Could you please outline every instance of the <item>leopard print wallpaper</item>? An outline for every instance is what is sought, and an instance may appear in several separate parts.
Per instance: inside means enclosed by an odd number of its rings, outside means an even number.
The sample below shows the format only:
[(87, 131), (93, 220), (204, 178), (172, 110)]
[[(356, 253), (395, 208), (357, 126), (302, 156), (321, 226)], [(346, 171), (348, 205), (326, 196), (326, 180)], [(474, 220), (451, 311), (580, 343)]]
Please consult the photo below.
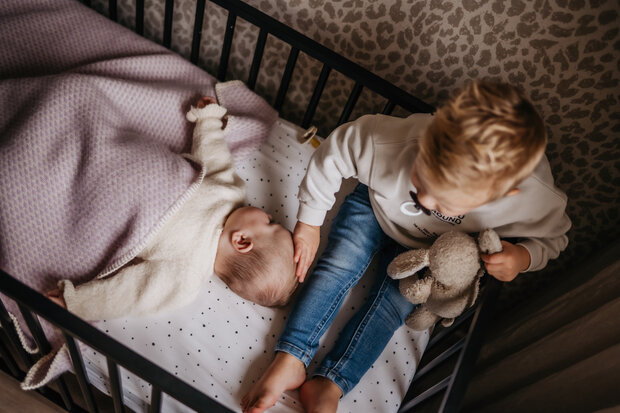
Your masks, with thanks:
[[(505, 288), (503, 303), (505, 309), (545, 288), (562, 276), (562, 269), (580, 260), (620, 235), (620, 3), (616, 0), (465, 0), (458, 2), (439, 0), (246, 0), (252, 5), (433, 105), (438, 105), (455, 90), (471, 79), (486, 77), (508, 81), (525, 89), (545, 118), (550, 138), (547, 153), (558, 185), (569, 197), (568, 213), (573, 221), (568, 249), (542, 273), (522, 275)], [(322, 66), (301, 54), (295, 72), (297, 87), (289, 92), (282, 117), (299, 122)], [(212, 73), (216, 72), (226, 19), (226, 11), (207, 2), (199, 65)], [(343, 76), (333, 72), (313, 122), (324, 136), (334, 127), (352, 86)], [(256, 91), (270, 101), (274, 99), (289, 49), (285, 44), (269, 36)], [(258, 30), (242, 20), (238, 20), (228, 74), (228, 78), (247, 79)], [(194, 0), (175, 0), (171, 48), (187, 58), (190, 53), (195, 5)], [(161, 42), (164, 0), (146, 0), (146, 36)], [(386, 101), (367, 90), (359, 100), (356, 113), (381, 111)], [(135, 14), (131, 0), (120, 0), (119, 21), (132, 28)], [(99, 0), (94, 2), (105, 14), (108, 2)]]

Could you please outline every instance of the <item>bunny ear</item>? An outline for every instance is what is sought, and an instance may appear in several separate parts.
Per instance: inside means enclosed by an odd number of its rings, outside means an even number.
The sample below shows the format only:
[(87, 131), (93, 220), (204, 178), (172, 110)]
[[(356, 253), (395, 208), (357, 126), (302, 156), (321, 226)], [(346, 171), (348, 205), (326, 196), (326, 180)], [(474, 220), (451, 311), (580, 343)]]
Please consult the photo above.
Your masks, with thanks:
[(400, 279), (409, 276), (426, 267), (429, 263), (428, 255), (429, 249), (414, 249), (400, 254), (392, 260), (392, 262), (388, 265), (387, 272), (390, 277), (394, 279)]
[(492, 229), (487, 229), (479, 234), (478, 239), (478, 245), (481, 252), (488, 254), (493, 254), (499, 252), (503, 249), (499, 235)]

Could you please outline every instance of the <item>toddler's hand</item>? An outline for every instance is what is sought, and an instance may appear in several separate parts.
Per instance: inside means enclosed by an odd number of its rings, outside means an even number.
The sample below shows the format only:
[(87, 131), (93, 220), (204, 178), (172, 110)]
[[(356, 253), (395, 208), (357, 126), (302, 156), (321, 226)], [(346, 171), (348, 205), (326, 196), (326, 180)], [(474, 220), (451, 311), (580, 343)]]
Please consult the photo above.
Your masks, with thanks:
[(503, 247), (503, 251), (493, 254), (481, 254), (481, 257), (484, 262), (487, 272), (498, 280), (508, 282), (514, 280), (520, 272), (524, 271), (529, 267), (531, 258), (527, 249), (522, 246), (513, 244), (502, 240), (501, 242)]
[(293, 239), (295, 252), (294, 255), (294, 261), (297, 265), (296, 270), (296, 275), (300, 283), (303, 282), (306, 276), (308, 270), (314, 259), (319, 245), (320, 237), (320, 227), (316, 226), (312, 226), (298, 221), (294, 229)]
[(46, 293), (46, 297), (58, 305), (66, 309), (67, 307), (63, 297), (59, 289), (55, 289)]

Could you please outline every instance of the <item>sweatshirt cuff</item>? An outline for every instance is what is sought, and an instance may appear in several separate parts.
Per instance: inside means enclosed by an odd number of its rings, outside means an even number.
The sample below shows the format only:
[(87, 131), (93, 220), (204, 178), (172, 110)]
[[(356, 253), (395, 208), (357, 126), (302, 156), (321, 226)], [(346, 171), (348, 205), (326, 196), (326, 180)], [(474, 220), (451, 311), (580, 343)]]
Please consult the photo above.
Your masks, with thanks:
[(190, 122), (196, 122), (200, 120), (204, 120), (210, 118), (221, 119), (226, 113), (226, 108), (214, 103), (213, 103), (201, 108), (199, 108), (192, 106), (190, 110), (187, 112), (186, 117)]
[(79, 315), (81, 314), (80, 307), (81, 309), (81, 304), (78, 295), (72, 282), (68, 280), (62, 280), (58, 282), (58, 287), (62, 294), (68, 310), (74, 314)]
[(541, 254), (537, 253), (540, 247), (532, 241), (525, 240), (521, 242), (516, 243), (516, 245), (519, 245), (525, 248), (528, 252), (530, 256), (530, 264), (528, 268), (521, 272), (529, 272), (539, 270), (545, 266), (546, 262), (542, 262), (543, 260)]
[(297, 216), (298, 221), (300, 221), (306, 224), (314, 226), (321, 226), (324, 222), (327, 211), (313, 208), (301, 202), (300, 204)]

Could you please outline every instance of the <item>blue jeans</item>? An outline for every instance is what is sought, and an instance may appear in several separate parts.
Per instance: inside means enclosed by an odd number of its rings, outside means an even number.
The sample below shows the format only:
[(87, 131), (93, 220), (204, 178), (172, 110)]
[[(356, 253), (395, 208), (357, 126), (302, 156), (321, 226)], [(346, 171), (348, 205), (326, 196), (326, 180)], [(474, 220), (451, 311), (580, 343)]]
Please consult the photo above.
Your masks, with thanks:
[(309, 275), (274, 350), (291, 354), (303, 362), (307, 368), (317, 351), (319, 340), (332, 322), (348, 292), (360, 280), (376, 253), (380, 254), (379, 273), (368, 300), (349, 321), (339, 336), (333, 348), (321, 363), (314, 374), (325, 377), (339, 386), (344, 395), (352, 389), (379, 356), (397, 329), (403, 324), (406, 317), (414, 308), (398, 291), (398, 282), (385, 275), (387, 266), (394, 257), (405, 249), (387, 236), (379, 226), (370, 204), (367, 186), (360, 184), (344, 201), (332, 225), (325, 250), (319, 259), (313, 273)]

